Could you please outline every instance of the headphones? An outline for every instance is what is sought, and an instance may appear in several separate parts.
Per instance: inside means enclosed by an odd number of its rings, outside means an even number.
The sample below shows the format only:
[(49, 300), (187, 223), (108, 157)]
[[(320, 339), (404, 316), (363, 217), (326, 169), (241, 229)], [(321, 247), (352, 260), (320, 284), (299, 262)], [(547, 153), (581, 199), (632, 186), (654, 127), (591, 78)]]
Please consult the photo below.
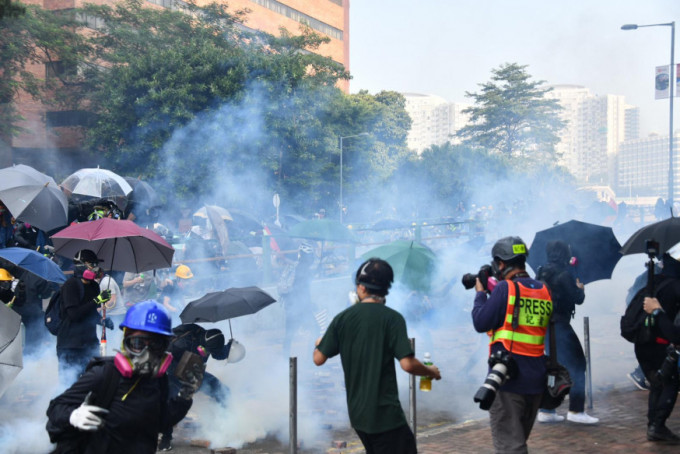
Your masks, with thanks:
[[(129, 358), (118, 351), (114, 358), (114, 364), (120, 373), (125, 378), (131, 378), (135, 370), (135, 366)], [(158, 378), (164, 375), (172, 362), (173, 357), (171, 353), (166, 352), (164, 356), (152, 375), (154, 378)]]

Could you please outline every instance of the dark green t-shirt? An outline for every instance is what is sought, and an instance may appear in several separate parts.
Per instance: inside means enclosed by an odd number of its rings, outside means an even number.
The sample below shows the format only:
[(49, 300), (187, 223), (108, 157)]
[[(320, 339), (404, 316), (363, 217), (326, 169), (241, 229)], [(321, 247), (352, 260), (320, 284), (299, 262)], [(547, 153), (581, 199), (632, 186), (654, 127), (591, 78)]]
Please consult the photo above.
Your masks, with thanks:
[(398, 389), (395, 368), (395, 361), (414, 354), (409, 341), (404, 318), (396, 311), (379, 303), (357, 303), (336, 316), (329, 326), (318, 348), (325, 356), (330, 357), (340, 354), (344, 372), (348, 409), (351, 424), (355, 429), (371, 434), (380, 433), (400, 427), (407, 423), (398, 398)]

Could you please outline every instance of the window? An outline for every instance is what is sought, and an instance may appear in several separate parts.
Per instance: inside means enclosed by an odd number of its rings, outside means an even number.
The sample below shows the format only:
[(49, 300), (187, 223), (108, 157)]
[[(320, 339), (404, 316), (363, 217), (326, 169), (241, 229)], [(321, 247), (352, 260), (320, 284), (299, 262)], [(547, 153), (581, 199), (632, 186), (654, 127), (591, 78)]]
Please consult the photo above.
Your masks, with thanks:
[(46, 112), (46, 126), (49, 128), (79, 126), (88, 126), (92, 124), (94, 120), (94, 116), (91, 112), (76, 110), (72, 111), (58, 111)]
[[(298, 22), (307, 25), (313, 29), (339, 40), (343, 40), (343, 31), (290, 7), (275, 0), (252, 0), (253, 2)], [(335, 3), (341, 4), (341, 0), (335, 1)]]

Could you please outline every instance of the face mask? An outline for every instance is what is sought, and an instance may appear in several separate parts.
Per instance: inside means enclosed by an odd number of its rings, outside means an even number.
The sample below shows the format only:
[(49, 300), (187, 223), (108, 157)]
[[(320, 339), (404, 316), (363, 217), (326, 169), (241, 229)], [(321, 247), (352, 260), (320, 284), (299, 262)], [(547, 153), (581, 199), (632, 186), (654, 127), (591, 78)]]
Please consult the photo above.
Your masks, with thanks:
[(166, 353), (161, 357), (151, 354), (147, 347), (141, 354), (136, 356), (126, 354), (118, 351), (114, 359), (114, 364), (123, 377), (129, 378), (134, 375), (160, 377), (165, 374), (172, 361), (172, 354)]

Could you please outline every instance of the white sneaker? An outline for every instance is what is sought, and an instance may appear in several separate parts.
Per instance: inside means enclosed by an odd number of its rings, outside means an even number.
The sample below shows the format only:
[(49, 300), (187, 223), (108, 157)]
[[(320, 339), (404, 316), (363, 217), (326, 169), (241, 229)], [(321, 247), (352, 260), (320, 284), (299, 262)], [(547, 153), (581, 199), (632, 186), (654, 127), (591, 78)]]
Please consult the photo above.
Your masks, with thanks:
[(565, 417), (557, 414), (558, 413), (551, 412), (539, 411), (537, 419), (539, 423), (553, 423), (560, 422), (564, 421)]
[(567, 414), (567, 421), (583, 424), (595, 424), (599, 422), (599, 419), (591, 416), (583, 412), (575, 412), (569, 411)]

